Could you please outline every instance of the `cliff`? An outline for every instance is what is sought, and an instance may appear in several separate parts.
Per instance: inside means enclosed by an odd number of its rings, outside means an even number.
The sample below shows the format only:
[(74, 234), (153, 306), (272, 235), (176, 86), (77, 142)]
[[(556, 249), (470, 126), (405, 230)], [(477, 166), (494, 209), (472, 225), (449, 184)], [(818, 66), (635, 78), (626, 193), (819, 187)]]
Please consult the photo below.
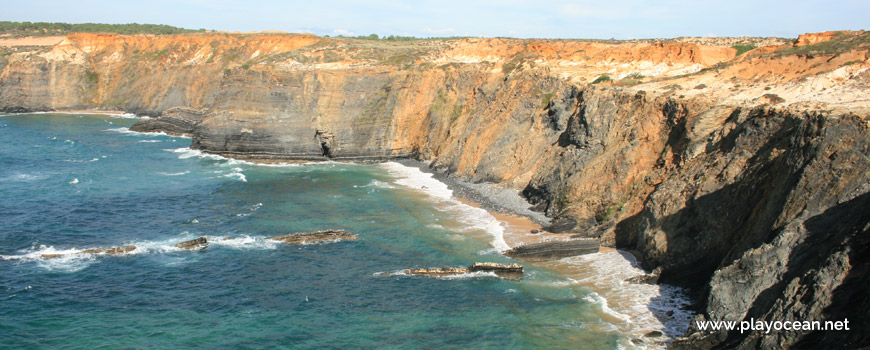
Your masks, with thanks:
[[(867, 285), (870, 178), (868, 99), (870, 87), (870, 50), (865, 32), (851, 32), (807, 41), (807, 45), (763, 47), (737, 57), (735, 48), (680, 41), (601, 42), (561, 40), (470, 39), (386, 41), (292, 35), (191, 34), (170, 36), (71, 34), (56, 45), (3, 48), (0, 77), (0, 108), (6, 111), (105, 109), (160, 116), (134, 126), (139, 130), (192, 134), (194, 148), (234, 157), (271, 161), (326, 160), (377, 161), (408, 156), (432, 161), (431, 165), (472, 181), (499, 183), (518, 190), (539, 210), (556, 219), (550, 230), (573, 232), (611, 246), (638, 251), (646, 268), (662, 267), (661, 281), (691, 286), (697, 293), (698, 320), (848, 320), (866, 326), (868, 306), (859, 287)], [(870, 345), (864, 332), (706, 332), (695, 329), (672, 345), (685, 348), (853, 347)]]

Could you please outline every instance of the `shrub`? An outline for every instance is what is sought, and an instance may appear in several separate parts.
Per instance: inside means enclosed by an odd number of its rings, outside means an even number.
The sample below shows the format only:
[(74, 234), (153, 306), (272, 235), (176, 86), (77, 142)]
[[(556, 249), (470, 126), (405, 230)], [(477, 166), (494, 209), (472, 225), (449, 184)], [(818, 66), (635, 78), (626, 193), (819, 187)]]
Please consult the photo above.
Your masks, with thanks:
[(591, 83), (593, 84), (597, 84), (603, 82), (610, 81), (611, 79), (611, 77), (607, 75), (602, 75), (598, 77)]
[(736, 56), (740, 56), (744, 53), (754, 49), (757, 48), (755, 45), (749, 44), (738, 44), (731, 47), (737, 50)]

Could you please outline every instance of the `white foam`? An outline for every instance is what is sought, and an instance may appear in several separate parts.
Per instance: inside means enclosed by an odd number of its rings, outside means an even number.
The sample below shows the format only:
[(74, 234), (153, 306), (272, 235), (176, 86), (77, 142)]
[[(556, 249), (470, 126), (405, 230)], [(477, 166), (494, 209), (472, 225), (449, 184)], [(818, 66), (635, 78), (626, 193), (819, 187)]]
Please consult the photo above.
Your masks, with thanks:
[(5, 115), (19, 115), (42, 114), (49, 114), (72, 115), (99, 115), (117, 118), (128, 119), (151, 119), (147, 116), (138, 116), (132, 113), (105, 113), (96, 111), (92, 112), (84, 111), (80, 112), (58, 111), (38, 111), (36, 112), (13, 113)]
[(447, 275), (425, 275), (411, 274), (404, 272), (406, 270), (397, 270), (399, 271), (385, 272), (377, 272), (373, 273), (373, 276), (378, 277), (413, 277), (430, 278), (448, 280), (464, 279), (487, 278), (498, 277), (493, 271), (479, 271)]
[(80, 181), (76, 178), (73, 179), (73, 180), (68, 183), (71, 184), (78, 184), (79, 182)]
[(257, 203), (249, 208), (249, 213), (242, 213), (235, 215), (239, 217), (244, 217), (249, 216), (254, 212), (256, 212), (261, 206), (262, 208), (262, 203)]
[[(156, 241), (136, 241), (123, 244), (122, 246), (131, 245), (137, 247), (133, 250), (122, 254), (90, 253), (83, 253), (87, 248), (74, 248), (61, 249), (50, 246), (40, 245), (29, 249), (21, 250), (18, 255), (0, 255), (0, 259), (35, 263), (40, 267), (50, 271), (75, 272), (85, 268), (95, 261), (98, 257), (119, 256), (130, 256), (148, 254), (161, 254), (185, 251), (184, 249), (176, 247), (175, 244), (197, 238), (185, 231), (178, 237)], [(235, 249), (261, 249), (266, 250), (275, 249), (278, 243), (267, 238), (244, 235), (239, 237), (207, 236), (208, 246), (214, 246)], [(58, 255), (55, 257), (48, 258), (44, 255)]]
[(377, 180), (373, 180), (368, 183), (369, 184), (363, 185), (355, 185), (352, 187), (357, 188), (363, 188), (367, 187), (372, 188), (372, 187), (381, 188), (385, 188), (389, 189), (396, 188), (396, 187), (388, 183), (381, 181)]
[(158, 174), (166, 176), (178, 176), (188, 174), (190, 173), (189, 169), (188, 171), (179, 172), (175, 173), (162, 172), (158, 172)]
[[(74, 272), (79, 271), (85, 268), (95, 261), (93, 254), (84, 254), (78, 249), (73, 248), (67, 249), (58, 249), (52, 246), (41, 245), (27, 250), (19, 251), (20, 255), (0, 255), (0, 259), (7, 260), (17, 260), (23, 262), (34, 262), (40, 267), (49, 271), (68, 272)], [(43, 255), (60, 255), (59, 257), (48, 259), (44, 258)]]
[(571, 270), (576, 279), (571, 279), (569, 283), (590, 289), (593, 293), (583, 298), (593, 305), (593, 309), (604, 320), (615, 325), (620, 332), (628, 334), (634, 338), (639, 338), (651, 331), (662, 331), (666, 336), (684, 333), (694, 315), (687, 308), (690, 302), (683, 289), (673, 286), (629, 283), (627, 279), (645, 274), (638, 266), (636, 259), (626, 252), (613, 250), (562, 259), (558, 263)]
[(28, 182), (40, 180), (47, 178), (49, 176), (42, 174), (35, 174), (17, 173), (4, 178), (0, 179), (0, 182), (10, 181), (19, 182)]
[(452, 200), (452, 192), (446, 184), (434, 179), (433, 174), (424, 172), (415, 167), (406, 166), (396, 162), (386, 162), (379, 165), (396, 178), (395, 183), (407, 187), (423, 192), (433, 197), (445, 200)]
[(162, 142), (162, 140), (140, 140), (139, 143), (155, 143)]
[(505, 229), (502, 223), (483, 209), (474, 207), (463, 203), (455, 199), (447, 185), (434, 178), (432, 174), (423, 172), (419, 168), (407, 166), (394, 162), (387, 162), (380, 165), (392, 176), (396, 178), (395, 183), (408, 188), (425, 193), (440, 203), (442, 210), (456, 214), (457, 219), (467, 227), (464, 231), (482, 230), (489, 233), (492, 237), (490, 243), (497, 252), (502, 253), (510, 248), (504, 239), (504, 233)]
[(157, 135), (178, 138), (191, 138), (187, 136), (170, 135), (164, 132), (139, 132), (130, 130), (128, 127), (121, 127), (117, 128), (109, 128), (104, 131), (114, 132), (127, 135), (134, 136), (153, 136)]
[(222, 175), (225, 177), (231, 178), (235, 178), (243, 182), (247, 182), (245, 175), (242, 173), (242, 169), (237, 167), (238, 168), (232, 168), (233, 172), (226, 174)]
[(164, 149), (164, 151), (175, 153), (179, 154), (178, 159), (186, 159), (195, 157), (201, 159), (221, 160), (228, 161), (229, 159), (219, 155), (205, 153), (199, 150), (184, 147), (180, 148), (170, 149)]
[(275, 241), (260, 237), (253, 237), (246, 235), (232, 238), (226, 237), (207, 237), (209, 244), (212, 244), (233, 249), (257, 249), (268, 250), (275, 249), (278, 243)]

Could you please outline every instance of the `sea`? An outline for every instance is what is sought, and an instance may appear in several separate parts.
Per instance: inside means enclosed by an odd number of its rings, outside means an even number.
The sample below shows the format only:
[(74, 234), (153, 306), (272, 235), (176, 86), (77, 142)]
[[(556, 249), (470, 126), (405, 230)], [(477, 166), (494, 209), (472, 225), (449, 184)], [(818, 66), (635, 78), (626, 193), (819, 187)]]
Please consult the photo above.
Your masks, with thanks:
[[(503, 279), (485, 272), (438, 278), (411, 276), (402, 272), (408, 268), (466, 266), (476, 262), (517, 263), (504, 255), (506, 225), (484, 210), (454, 199), (449, 188), (417, 168), (394, 163), (358, 164), (332, 162), (260, 165), (190, 150), (190, 138), (129, 131), (138, 118), (128, 115), (16, 114), (0, 116), (0, 348), (16, 349), (157, 349), (180, 348), (231, 349), (656, 349), (686, 329), (691, 315), (685, 292), (676, 287), (633, 284), (624, 280), (643, 273), (629, 254), (614, 250), (547, 263), (524, 263), (525, 273), (521, 279)], [(358, 240), (287, 246), (268, 237), (326, 229), (345, 229), (359, 236)], [(120, 255), (88, 254), (83, 250), (131, 245), (137, 249)], [(209, 240), (207, 247), (191, 250), (176, 248), (174, 244), (203, 236)]]

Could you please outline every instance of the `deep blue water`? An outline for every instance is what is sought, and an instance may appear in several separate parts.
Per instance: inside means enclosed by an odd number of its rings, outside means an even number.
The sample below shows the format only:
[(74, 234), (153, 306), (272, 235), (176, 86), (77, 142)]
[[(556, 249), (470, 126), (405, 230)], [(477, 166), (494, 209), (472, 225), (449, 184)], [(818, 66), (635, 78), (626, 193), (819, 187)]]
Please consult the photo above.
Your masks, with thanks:
[[(407, 185), (388, 166), (329, 163), (278, 167), (247, 164), (185, 150), (190, 139), (124, 132), (135, 120), (103, 116), (36, 115), (0, 116), (0, 343), (2, 348), (53, 348), (76, 349), (109, 348), (457, 348), (461, 349), (552, 348), (609, 349), (625, 342), (625, 336), (600, 318), (584, 298), (591, 291), (563, 283), (564, 277), (529, 266), (523, 280), (505, 280), (486, 275), (451, 279), (408, 277), (394, 272), (413, 267), (458, 266), (480, 261), (512, 262), (493, 249), (493, 237), (481, 220)], [(360, 235), (358, 241), (299, 246), (275, 244), (265, 237), (339, 227)], [(117, 246), (132, 243), (139, 248), (131, 254), (116, 256), (76, 254), (81, 249)], [(174, 243), (204, 235), (214, 242), (204, 249), (186, 252), (171, 247)], [(45, 252), (66, 254), (60, 259), (43, 259)]]

